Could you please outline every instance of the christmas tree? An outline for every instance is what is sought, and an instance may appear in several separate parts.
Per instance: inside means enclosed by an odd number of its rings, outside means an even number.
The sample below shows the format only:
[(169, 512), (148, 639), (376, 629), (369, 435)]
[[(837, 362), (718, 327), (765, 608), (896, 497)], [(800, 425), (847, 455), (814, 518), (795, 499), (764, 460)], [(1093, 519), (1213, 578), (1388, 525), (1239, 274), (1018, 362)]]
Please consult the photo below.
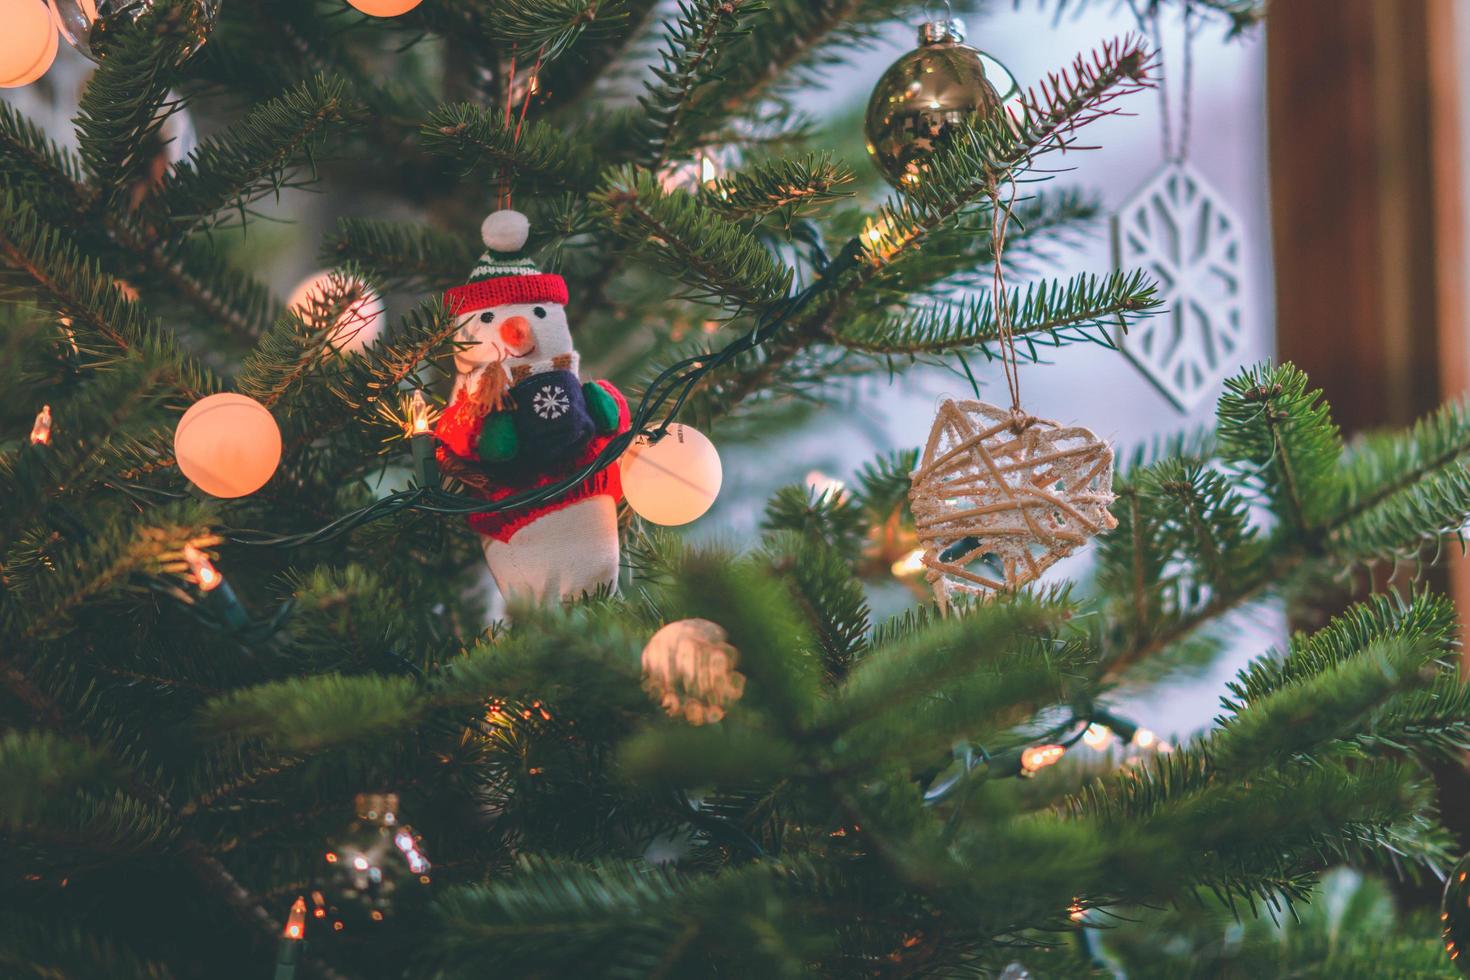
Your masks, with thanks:
[[(1428, 770), (1470, 744), (1453, 605), (1420, 583), (1377, 592), (1250, 663), (1204, 735), (1169, 746), (1110, 698), (1119, 680), (1212, 653), (1221, 617), (1269, 599), (1318, 597), (1387, 564), (1420, 569), (1470, 519), (1470, 412), (1452, 404), (1410, 428), (1345, 445), (1321, 396), (1291, 364), (1255, 365), (1227, 382), (1215, 432), (1114, 452), (1089, 432), (974, 401), (947, 404), (930, 442), (869, 461), (849, 488), (786, 487), (766, 503), (758, 541), (700, 546), (658, 526), (697, 517), (718, 489), (719, 469), (702, 437), (758, 439), (823, 399), (829, 378), (986, 357), (1043, 378), (1045, 349), (1091, 342), (1098, 356), (1161, 303), (1147, 273), (1004, 280), (1097, 212), (1087, 197), (1043, 183), (1098, 120), (1157, 82), (1158, 61), (1141, 36), (1102, 40), (1013, 96), (987, 80), (963, 119), (873, 146), (896, 188), (881, 193), (791, 109), (791, 97), (887, 24), (924, 18), (924, 4), (902, 0), (353, 0), (368, 18), (335, 0), (63, 0), (53, 7), (66, 37), (100, 61), (76, 111), (77, 152), (0, 102), (0, 381), (0, 830), (5, 844), (0, 959), (5, 976), (150, 977), (960, 976), (1450, 975), (1436, 923), (1395, 911), (1383, 885), (1333, 867), (1430, 882), (1456, 860)], [(332, 273), (288, 306), (250, 270), (273, 196), (303, 186), (350, 188), (388, 218), (345, 217), (319, 248)], [(893, 619), (871, 613), (865, 583), (909, 560), (924, 597)], [(212, 129), (186, 159), (169, 162), (161, 133), (186, 108)], [(1242, 0), (1189, 0), (1193, 17), (1249, 31), (1261, 12)], [(1086, 580), (1036, 579), (1051, 560), (1082, 548), (1093, 558)], [(0, 0), (17, 51), (40, 0)], [(510, 605), (492, 618), (482, 585), (487, 560)], [(927, 40), (964, 60), (956, 32), (941, 21)], [(16, 82), (49, 56), (5, 53)], [(384, 325), (379, 295), (410, 310)]]

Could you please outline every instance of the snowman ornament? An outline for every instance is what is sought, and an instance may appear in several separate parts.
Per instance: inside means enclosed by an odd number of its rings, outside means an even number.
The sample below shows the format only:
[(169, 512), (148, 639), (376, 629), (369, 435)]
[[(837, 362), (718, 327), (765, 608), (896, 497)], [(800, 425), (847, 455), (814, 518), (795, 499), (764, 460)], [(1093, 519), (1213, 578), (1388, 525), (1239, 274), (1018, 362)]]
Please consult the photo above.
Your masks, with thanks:
[[(466, 284), (448, 290), (443, 299), (457, 320), (454, 391), (436, 429), (439, 467), (486, 501), (496, 501), (560, 481), (595, 458), (615, 435), (628, 431), (631, 419), (625, 397), (608, 381), (579, 381), (579, 356), (572, 343), (566, 315), (568, 289), (562, 276), (541, 272), (525, 251), (530, 226), (524, 214), (506, 209), (489, 215), (481, 227), (486, 250)], [(506, 598), (568, 600), (616, 586), (619, 552), (616, 509), (622, 493), (618, 466), (605, 467), (551, 500), (498, 513), (470, 515), (469, 525), (481, 535), (486, 562)]]

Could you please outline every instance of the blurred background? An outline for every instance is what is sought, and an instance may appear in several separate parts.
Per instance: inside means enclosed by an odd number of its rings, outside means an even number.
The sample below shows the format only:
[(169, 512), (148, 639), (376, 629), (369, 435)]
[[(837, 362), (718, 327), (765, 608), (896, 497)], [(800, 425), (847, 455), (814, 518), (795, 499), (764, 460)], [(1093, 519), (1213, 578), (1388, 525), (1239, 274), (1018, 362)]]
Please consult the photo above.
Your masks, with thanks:
[[(1108, 272), (1141, 227), (1172, 242), (1166, 254), (1122, 257), (1161, 278), (1173, 309), (1153, 336), (1127, 338), (1124, 352), (1086, 343), (1043, 354), (1044, 364), (1021, 368), (1022, 398), (1039, 416), (1085, 425), (1117, 445), (1120, 457), (1161, 437), (1208, 427), (1222, 380), (1243, 366), (1275, 355), (1299, 363), (1325, 391), (1346, 434), (1405, 423), (1465, 389), (1470, 368), (1466, 339), (1467, 237), (1461, 187), (1470, 162), (1470, 77), (1461, 66), (1470, 50), (1470, 0), (1274, 0), (1264, 26), (1233, 35), (1221, 18), (1185, 22), (1176, 6), (1155, 23), (1126, 0), (995, 0), (967, 18), (970, 43), (1003, 64), (1024, 87), (1111, 38), (1142, 30), (1162, 52), (1165, 86), (1137, 97), (1087, 133), (1096, 150), (1070, 154), (1054, 180), (1090, 196), (1097, 216), (1076, 238), (1026, 262), (1038, 273)], [(737, 544), (751, 540), (769, 492), (788, 483), (832, 486), (878, 454), (923, 443), (940, 399), (973, 392), (965, 371), (953, 365), (920, 365), (903, 373), (832, 379), (829, 406), (745, 438), (718, 431), (726, 482), (718, 505), (690, 533)], [(289, 190), (267, 208), (279, 223), (253, 226), (247, 239), (222, 241), (240, 265), (270, 282), (282, 300), (321, 267), (320, 241), (341, 216), (422, 217), (328, 183), (312, 192)], [(1129, 712), (1158, 731), (1183, 735), (1209, 724), (1224, 683), (1242, 661), (1280, 642), (1290, 625), (1309, 623), (1312, 610), (1283, 610), (1267, 602), (1226, 623), (1222, 654), (1125, 703)], [(803, 108), (820, 122), (825, 139), (864, 176), (859, 200), (878, 201), (886, 189), (863, 158), (860, 118), (870, 90), (885, 66), (914, 46), (914, 25), (895, 25), (804, 95)], [(70, 117), (91, 65), (66, 46), (42, 82), (3, 94), (54, 136), (72, 144)], [(210, 119), (183, 115), (170, 119), (168, 154), (179, 159), (214, 128)], [(897, 612), (917, 599), (911, 583), (898, 575), (872, 585), (872, 601), (878, 614)], [(1441, 586), (1470, 602), (1470, 571), (1457, 559), (1435, 573)], [(969, 361), (982, 397), (999, 401), (1004, 388), (998, 365)], [(1181, 170), (1189, 175), (1186, 199), (1160, 209), (1160, 181)], [(1086, 579), (1086, 554), (1059, 565), (1054, 576)], [(389, 316), (403, 313), (422, 297), (388, 295)], [(569, 309), (575, 334), (577, 296)]]

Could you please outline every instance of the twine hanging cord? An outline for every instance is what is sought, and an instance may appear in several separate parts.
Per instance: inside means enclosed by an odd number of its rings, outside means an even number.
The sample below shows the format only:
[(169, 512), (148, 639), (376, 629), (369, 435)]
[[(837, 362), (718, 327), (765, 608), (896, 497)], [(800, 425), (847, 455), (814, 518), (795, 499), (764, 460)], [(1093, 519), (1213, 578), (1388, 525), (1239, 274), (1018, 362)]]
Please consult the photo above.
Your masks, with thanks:
[(1146, 7), (1140, 8), (1140, 0), (1127, 0), (1129, 8), (1143, 33), (1151, 37), (1159, 58), (1158, 87), (1160, 106), (1162, 151), (1165, 162), (1182, 163), (1187, 159), (1192, 132), (1192, 94), (1194, 78), (1193, 42), (1200, 23), (1191, 0), (1182, 0), (1182, 10), (1184, 41), (1180, 71), (1179, 132), (1177, 145), (1174, 139), (1170, 89), (1163, 51), (1163, 34), (1160, 19), (1161, 0), (1144, 0)]
[(1025, 412), (1021, 404), (1019, 374), (1019, 357), (1015, 341), (1010, 305), (1004, 274), (1004, 253), (1007, 231), (1017, 193), (1016, 183), (1013, 177), (1009, 180), (1009, 191), (1003, 202), (998, 186), (992, 185), (988, 193), (991, 204), (990, 244), (992, 256), (991, 302), (999, 340), (1002, 365), (1011, 400), (1011, 426), (1016, 435), (1031, 425), (1034, 419)]

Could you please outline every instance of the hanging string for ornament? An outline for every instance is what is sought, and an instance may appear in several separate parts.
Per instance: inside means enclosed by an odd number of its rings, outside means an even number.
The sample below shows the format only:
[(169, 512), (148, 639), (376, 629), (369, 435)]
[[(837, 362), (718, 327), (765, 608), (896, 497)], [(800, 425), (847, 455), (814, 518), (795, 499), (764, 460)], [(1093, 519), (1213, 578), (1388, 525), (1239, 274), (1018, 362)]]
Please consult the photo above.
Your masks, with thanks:
[(1182, 11), (1184, 42), (1180, 67), (1181, 75), (1179, 140), (1176, 145), (1173, 136), (1173, 115), (1168, 74), (1163, 56), (1163, 35), (1160, 18), (1161, 3), (1157, 0), (1149, 0), (1147, 12), (1138, 9), (1138, 0), (1128, 0), (1129, 7), (1143, 32), (1151, 36), (1159, 53), (1159, 75), (1158, 94), (1160, 103), (1162, 152), (1165, 162), (1182, 163), (1187, 159), (1192, 127), (1193, 45), (1197, 23), (1192, 0), (1183, 0)]
[[(544, 43), (538, 51), (535, 61), (528, 76), (518, 116), (515, 112), (517, 68), (517, 49), (512, 46), (505, 88), (505, 102), (504, 127), (512, 132), (512, 159), (519, 144), (531, 99), (538, 89), (539, 73), (543, 64), (545, 49)], [(499, 172), (497, 201), (499, 210), (509, 210), (512, 206), (511, 162), (507, 160), (501, 164)], [(511, 130), (513, 119), (515, 124)]]
[(1019, 363), (1004, 275), (1004, 252), (1007, 232), (1017, 191), (1013, 176), (1009, 182), (1009, 195), (1003, 204), (998, 188), (992, 186), (989, 196), (992, 205), (991, 214), (990, 243), (992, 262), (991, 302), (998, 333), (1002, 365), (1011, 398), (1011, 410), (1017, 422), (1017, 432), (1024, 426), (1025, 414), (1021, 406), (1019, 383)]

